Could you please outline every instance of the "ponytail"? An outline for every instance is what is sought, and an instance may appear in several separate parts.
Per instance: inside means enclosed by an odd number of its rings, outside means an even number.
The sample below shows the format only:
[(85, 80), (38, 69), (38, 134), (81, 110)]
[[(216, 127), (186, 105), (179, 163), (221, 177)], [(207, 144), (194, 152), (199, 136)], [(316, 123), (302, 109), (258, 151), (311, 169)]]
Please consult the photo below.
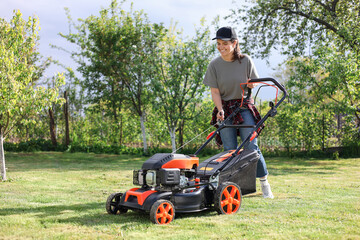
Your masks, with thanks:
[(231, 41), (233, 44), (236, 40), (237, 42), (237, 43), (233, 53), (233, 58), (234, 62), (236, 60), (240, 61), (238, 62), (241, 63), (241, 59), (244, 58), (244, 55), (242, 54), (241, 53), (240, 47), (237, 39), (232, 39)]

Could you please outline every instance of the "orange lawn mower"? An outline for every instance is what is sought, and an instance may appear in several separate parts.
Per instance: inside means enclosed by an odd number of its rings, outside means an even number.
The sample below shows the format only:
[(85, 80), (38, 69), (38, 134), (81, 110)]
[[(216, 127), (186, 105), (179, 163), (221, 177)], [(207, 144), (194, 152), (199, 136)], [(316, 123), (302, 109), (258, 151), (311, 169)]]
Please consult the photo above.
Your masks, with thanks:
[[(109, 214), (123, 214), (130, 210), (138, 210), (149, 213), (151, 221), (156, 224), (169, 224), (175, 219), (175, 213), (190, 213), (213, 209), (220, 214), (233, 214), (239, 211), (242, 201), (242, 196), (248, 194), (256, 192), (256, 170), (259, 157), (257, 151), (247, 149), (247, 145), (258, 135), (259, 130), (267, 119), (276, 115), (278, 106), (283, 102), (287, 95), (285, 88), (277, 80), (270, 78), (250, 79), (247, 83), (262, 83), (276, 88), (276, 100), (279, 88), (283, 93), (283, 97), (277, 102), (270, 102), (270, 109), (264, 117), (255, 125), (233, 125), (228, 123), (242, 108), (242, 104), (235, 109), (223, 122), (219, 123), (216, 131), (209, 135), (207, 141), (192, 155), (188, 155), (172, 153), (157, 153), (144, 162), (141, 169), (133, 171), (133, 184), (139, 186), (123, 193), (119, 192), (111, 194), (106, 201), (106, 209)], [(222, 152), (200, 163), (197, 154), (224, 128), (252, 128), (251, 133), (236, 149)], [(251, 89), (249, 89), (247, 99), (251, 97)]]

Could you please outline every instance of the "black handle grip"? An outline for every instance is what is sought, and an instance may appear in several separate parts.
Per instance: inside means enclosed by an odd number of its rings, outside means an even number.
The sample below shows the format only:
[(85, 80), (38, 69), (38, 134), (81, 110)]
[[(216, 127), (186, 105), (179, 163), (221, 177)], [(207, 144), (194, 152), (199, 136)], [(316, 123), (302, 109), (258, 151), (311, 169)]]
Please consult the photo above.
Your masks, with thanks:
[(264, 82), (269, 82), (269, 81), (274, 83), (278, 88), (286, 94), (286, 91), (283, 85), (282, 85), (276, 80), (272, 78), (254, 78), (256, 79), (252, 79), (248, 81), (249, 83)]

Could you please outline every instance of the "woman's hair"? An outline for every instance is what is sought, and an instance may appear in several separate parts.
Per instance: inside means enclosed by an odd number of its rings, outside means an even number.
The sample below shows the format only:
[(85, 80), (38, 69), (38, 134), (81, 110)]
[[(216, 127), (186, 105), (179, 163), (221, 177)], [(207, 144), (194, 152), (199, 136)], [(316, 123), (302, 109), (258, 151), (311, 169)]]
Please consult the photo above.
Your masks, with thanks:
[(233, 54), (233, 58), (234, 62), (236, 60), (240, 61), (238, 62), (241, 63), (241, 59), (244, 58), (244, 55), (242, 54), (241, 53), (240, 47), (237, 39), (232, 39), (231, 41), (233, 44), (236, 40), (237, 41)]

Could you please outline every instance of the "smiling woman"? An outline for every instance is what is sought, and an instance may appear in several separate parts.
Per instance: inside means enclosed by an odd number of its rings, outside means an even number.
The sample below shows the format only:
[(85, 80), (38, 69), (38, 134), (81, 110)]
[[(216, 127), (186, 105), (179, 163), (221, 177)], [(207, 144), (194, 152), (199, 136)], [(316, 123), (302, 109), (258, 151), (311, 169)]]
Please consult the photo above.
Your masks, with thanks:
[[(249, 56), (241, 54), (240, 48), (238, 42), (238, 37), (233, 27), (223, 27), (217, 30), (216, 37), (212, 39), (217, 41), (217, 46), (220, 56), (212, 60), (208, 67), (203, 83), (211, 88), (211, 94), (215, 107), (213, 111), (211, 124), (215, 125), (219, 121), (229, 120), (229, 124), (234, 124), (255, 125), (261, 119), (256, 108), (250, 98), (246, 98), (243, 108), (233, 119), (227, 119), (231, 114), (232, 110), (247, 96), (243, 96), (243, 90), (240, 85), (246, 83), (250, 78), (259, 78), (254, 64), (252, 60)], [(251, 128), (225, 128), (220, 131), (221, 144), (224, 146), (224, 151), (234, 150), (238, 147), (237, 136), (240, 136), (243, 142), (253, 129)], [(268, 172), (266, 166), (265, 160), (257, 144), (256, 138), (248, 144), (248, 148), (257, 151), (260, 157), (257, 168), (257, 176), (260, 180), (264, 198), (274, 198), (267, 180)], [(255, 88), (255, 84), (247, 84), (245, 90)]]

